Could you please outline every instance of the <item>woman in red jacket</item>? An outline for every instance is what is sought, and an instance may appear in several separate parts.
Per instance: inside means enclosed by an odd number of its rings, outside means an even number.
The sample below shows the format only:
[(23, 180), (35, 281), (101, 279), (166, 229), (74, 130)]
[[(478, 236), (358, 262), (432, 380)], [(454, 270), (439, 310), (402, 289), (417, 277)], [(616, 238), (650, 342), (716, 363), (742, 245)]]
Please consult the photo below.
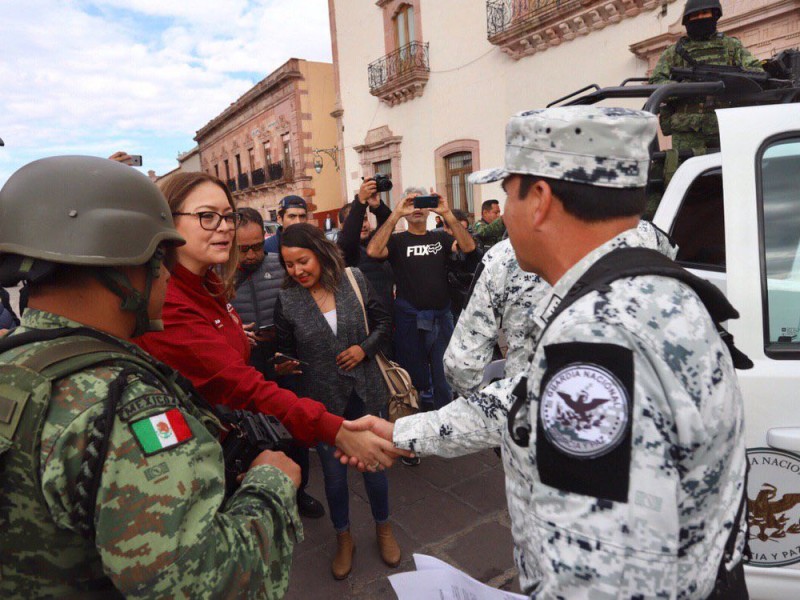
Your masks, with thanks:
[[(329, 413), (321, 402), (300, 397), (263, 378), (261, 373), (248, 364), (250, 346), (237, 313), (228, 301), (233, 292), (233, 277), (237, 263), (235, 233), (239, 221), (229, 189), (218, 178), (199, 172), (174, 174), (159, 184), (171, 208), (176, 228), (188, 243), (178, 249), (178, 263), (171, 273), (163, 312), (164, 330), (137, 338), (141, 347), (188, 378), (210, 403), (258, 411), (276, 416), (300, 443), (310, 446), (323, 442), (337, 446), (348, 455), (357, 456), (372, 470), (390, 466), (394, 458), (403, 452), (394, 449), (391, 444), (373, 434), (359, 435), (342, 428), (342, 418)], [(221, 264), (221, 278), (212, 268)]]

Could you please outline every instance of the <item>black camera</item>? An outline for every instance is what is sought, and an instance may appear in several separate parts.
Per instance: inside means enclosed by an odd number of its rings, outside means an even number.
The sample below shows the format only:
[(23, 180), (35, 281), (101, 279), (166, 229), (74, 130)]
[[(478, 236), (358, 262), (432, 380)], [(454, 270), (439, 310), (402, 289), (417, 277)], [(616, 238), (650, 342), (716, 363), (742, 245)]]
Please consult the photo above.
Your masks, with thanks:
[(391, 190), (393, 186), (391, 179), (388, 175), (382, 174), (376, 174), (374, 177), (377, 187), (377, 192), (387, 192)]

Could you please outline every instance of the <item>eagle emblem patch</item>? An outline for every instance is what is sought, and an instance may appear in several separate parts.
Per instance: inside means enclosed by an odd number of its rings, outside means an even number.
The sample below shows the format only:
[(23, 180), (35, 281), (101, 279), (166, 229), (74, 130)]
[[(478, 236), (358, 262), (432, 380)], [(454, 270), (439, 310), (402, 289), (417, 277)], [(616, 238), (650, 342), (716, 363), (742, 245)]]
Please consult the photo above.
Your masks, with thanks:
[(627, 390), (614, 374), (604, 368), (594, 364), (570, 364), (557, 371), (547, 383), (540, 398), (540, 413), (544, 432), (549, 442), (563, 453), (576, 458), (593, 458), (605, 455), (618, 446), (625, 436), (630, 416)]

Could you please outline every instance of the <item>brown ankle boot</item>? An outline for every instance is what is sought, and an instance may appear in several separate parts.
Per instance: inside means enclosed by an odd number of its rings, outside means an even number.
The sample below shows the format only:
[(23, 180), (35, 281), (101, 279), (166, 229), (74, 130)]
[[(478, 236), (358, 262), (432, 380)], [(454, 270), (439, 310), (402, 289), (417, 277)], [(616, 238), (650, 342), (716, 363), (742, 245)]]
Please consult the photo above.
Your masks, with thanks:
[(355, 549), (354, 541), (349, 530), (337, 534), (337, 547), (335, 556), (332, 563), (332, 573), (335, 579), (341, 580), (347, 577), (350, 573), (352, 568), (353, 556)]
[(376, 533), (378, 546), (381, 558), (389, 567), (395, 567), (400, 563), (401, 557), (401, 551), (392, 530), (390, 523), (387, 522), (382, 524), (376, 524)]

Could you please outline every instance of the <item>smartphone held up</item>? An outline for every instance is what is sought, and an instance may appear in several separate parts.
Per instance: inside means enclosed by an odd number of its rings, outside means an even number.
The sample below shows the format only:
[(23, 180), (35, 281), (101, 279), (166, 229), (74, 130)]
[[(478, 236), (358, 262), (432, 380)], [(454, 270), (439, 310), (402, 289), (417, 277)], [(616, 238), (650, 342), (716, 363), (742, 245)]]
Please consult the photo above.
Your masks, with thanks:
[(423, 209), (432, 209), (437, 207), (439, 203), (439, 196), (435, 195), (427, 195), (423, 196), (416, 196), (413, 201), (414, 208)]

